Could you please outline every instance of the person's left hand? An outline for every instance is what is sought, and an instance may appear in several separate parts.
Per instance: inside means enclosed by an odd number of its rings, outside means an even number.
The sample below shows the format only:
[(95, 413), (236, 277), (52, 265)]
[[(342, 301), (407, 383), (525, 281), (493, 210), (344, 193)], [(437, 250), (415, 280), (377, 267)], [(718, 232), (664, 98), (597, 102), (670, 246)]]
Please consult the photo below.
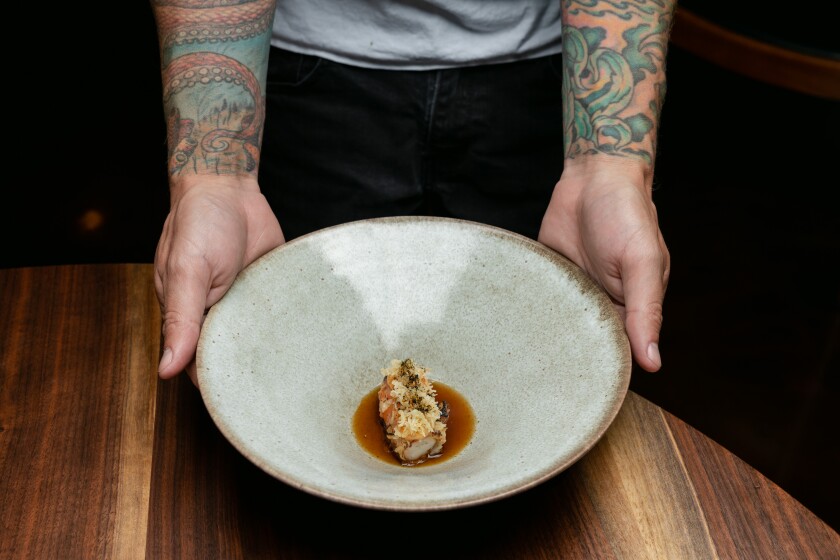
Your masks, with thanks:
[(636, 162), (610, 155), (589, 155), (567, 161), (561, 178), (555, 188), (538, 236), (539, 241), (564, 255), (581, 267), (606, 290), (617, 307), (624, 321), (634, 359), (645, 371), (657, 371), (661, 366), (659, 336), (663, 318), (663, 302), (670, 272), (670, 255), (658, 226), (657, 212), (651, 197), (650, 180)]

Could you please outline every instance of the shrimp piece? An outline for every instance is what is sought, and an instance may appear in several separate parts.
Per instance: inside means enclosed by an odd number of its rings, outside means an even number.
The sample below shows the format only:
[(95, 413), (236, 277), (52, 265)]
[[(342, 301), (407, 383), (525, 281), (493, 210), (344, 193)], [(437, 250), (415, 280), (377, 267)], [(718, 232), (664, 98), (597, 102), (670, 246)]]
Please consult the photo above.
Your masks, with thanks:
[(403, 465), (409, 466), (421, 463), (440, 454), (446, 441), (446, 430), (449, 413), (448, 404), (444, 401), (440, 402), (436, 401), (436, 392), (432, 384), (428, 379), (426, 368), (416, 366), (411, 359), (401, 360), (392, 360), (390, 367), (382, 369), (383, 379), (378, 393), (379, 403), (379, 413), (391, 451), (396, 455)]

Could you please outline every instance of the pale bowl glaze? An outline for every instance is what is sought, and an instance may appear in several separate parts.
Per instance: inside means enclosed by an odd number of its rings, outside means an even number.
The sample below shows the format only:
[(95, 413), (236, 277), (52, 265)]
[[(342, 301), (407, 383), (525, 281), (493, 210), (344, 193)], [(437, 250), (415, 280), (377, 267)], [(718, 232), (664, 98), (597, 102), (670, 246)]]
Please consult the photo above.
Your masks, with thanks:
[[(200, 393), (215, 424), (238, 451), (275, 478), (306, 492), (345, 504), (384, 510), (445, 510), (494, 501), (532, 488), (565, 470), (592, 448), (613, 421), (627, 393), (631, 368), (630, 348), (621, 321), (609, 298), (584, 272), (561, 255), (532, 240), (501, 229), (462, 220), (439, 218), (402, 217), (365, 220), (324, 229), (289, 242), (258, 259), (238, 276), (229, 292), (209, 312), (201, 332), (197, 355)], [(390, 360), (406, 358), (430, 369), (430, 379), (442, 381), (464, 395), (473, 408), (478, 423), (471, 441), (459, 454), (437, 464), (415, 468), (394, 466), (372, 456), (357, 444), (350, 422), (362, 398), (378, 385)]]

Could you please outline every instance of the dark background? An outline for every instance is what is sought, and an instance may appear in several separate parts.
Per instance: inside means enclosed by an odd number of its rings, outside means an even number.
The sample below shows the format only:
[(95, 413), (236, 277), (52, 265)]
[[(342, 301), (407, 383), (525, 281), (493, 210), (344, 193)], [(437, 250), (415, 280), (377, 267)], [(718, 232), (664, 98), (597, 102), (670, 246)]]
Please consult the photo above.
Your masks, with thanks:
[[(769, 477), (836, 529), (840, 526), (840, 255), (839, 104), (756, 81), (707, 63), (695, 54), (673, 45), (668, 56), (669, 90), (662, 117), (654, 196), (673, 263), (661, 342), (663, 369), (656, 375), (634, 370), (630, 388), (701, 430)], [(112, 4), (84, 6), (85, 12), (57, 13), (44, 34), (53, 44), (47, 57), (21, 49), (12, 60), (11, 101), (6, 102), (6, 123), (11, 144), (2, 208), (0, 267), (103, 262), (150, 262), (169, 205), (165, 173), (165, 139), (155, 29), (147, 3), (121, 3), (116, 14)], [(828, 19), (805, 14), (759, 12), (745, 2), (736, 10), (727, 2), (683, 2), (698, 13), (751, 36), (793, 48), (838, 56)]]

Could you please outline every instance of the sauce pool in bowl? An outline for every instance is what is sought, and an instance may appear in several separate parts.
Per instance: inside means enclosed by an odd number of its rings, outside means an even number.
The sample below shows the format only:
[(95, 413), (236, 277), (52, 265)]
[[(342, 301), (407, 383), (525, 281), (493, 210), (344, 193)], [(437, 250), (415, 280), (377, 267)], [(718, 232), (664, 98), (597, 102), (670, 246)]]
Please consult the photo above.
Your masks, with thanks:
[[(476, 422), (474, 412), (465, 397), (451, 387), (438, 381), (433, 382), (438, 401), (447, 401), (449, 408), (449, 417), (446, 430), (446, 441), (440, 454), (412, 466), (420, 467), (439, 463), (455, 456), (467, 446), (474, 432)], [(354, 435), (359, 445), (374, 457), (388, 463), (401, 466), (402, 464), (389, 448), (380, 419), (378, 409), (379, 404), (378, 397), (379, 385), (363, 397), (352, 419), (352, 427)]]

